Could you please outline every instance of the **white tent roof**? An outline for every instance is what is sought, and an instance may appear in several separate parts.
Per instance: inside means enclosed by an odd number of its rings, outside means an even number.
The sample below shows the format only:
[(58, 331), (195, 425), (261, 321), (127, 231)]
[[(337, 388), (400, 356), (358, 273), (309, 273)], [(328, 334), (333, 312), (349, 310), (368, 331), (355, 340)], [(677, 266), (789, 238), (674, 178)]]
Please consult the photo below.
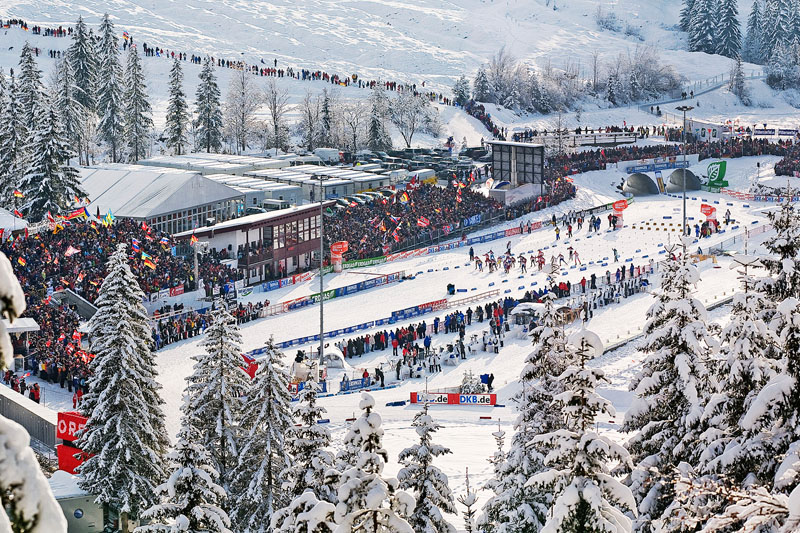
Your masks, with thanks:
[(206, 178), (199, 173), (167, 168), (133, 165), (105, 165), (81, 169), (82, 178), (81, 185), (92, 201), (88, 208), (90, 213), (111, 211), (116, 217), (143, 219), (241, 197), (240, 193), (225, 185)]
[(27, 317), (22, 317), (14, 320), (14, 323), (9, 323), (7, 319), (2, 319), (2, 322), (8, 333), (21, 333), (41, 330), (38, 324), (33, 318)]
[(7, 231), (19, 230), (23, 229), (28, 226), (27, 221), (21, 218), (16, 217), (10, 212), (4, 209), (0, 208), (0, 227)]

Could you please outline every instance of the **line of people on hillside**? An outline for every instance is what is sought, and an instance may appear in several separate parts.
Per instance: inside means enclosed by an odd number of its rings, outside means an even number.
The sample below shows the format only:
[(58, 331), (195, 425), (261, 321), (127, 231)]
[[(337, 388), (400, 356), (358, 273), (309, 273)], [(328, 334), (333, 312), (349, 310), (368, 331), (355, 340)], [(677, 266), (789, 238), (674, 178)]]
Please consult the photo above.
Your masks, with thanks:
[[(278, 59), (274, 58), (270, 63), (261, 58), (260, 64), (250, 64), (240, 59), (227, 59), (207, 55), (174, 50), (150, 43), (143, 42), (141, 48), (145, 57), (160, 57), (190, 62), (199, 66), (206, 57), (218, 67), (236, 70), (243, 70), (257, 76), (266, 76), (295, 79), (301, 81), (320, 81), (341, 86), (373, 89), (380, 84), (386, 91), (403, 92), (410, 92), (421, 94), (430, 100), (445, 105), (453, 105), (453, 100), (443, 94), (432, 91), (425, 91), (425, 80), (420, 83), (406, 83), (390, 80), (366, 80), (356, 74), (342, 75), (318, 69), (300, 68), (289, 66), (278, 68)], [(35, 26), (30, 29), (25, 21), (18, 19), (10, 19), (2, 22), (5, 28), (19, 27), (36, 35), (60, 37), (71, 36), (74, 28), (61, 26), (54, 28)], [(124, 31), (122, 41), (123, 51), (134, 44), (134, 36)], [(49, 50), (50, 58), (61, 58), (61, 50)], [(35, 52), (38, 57), (40, 51), (37, 47)]]

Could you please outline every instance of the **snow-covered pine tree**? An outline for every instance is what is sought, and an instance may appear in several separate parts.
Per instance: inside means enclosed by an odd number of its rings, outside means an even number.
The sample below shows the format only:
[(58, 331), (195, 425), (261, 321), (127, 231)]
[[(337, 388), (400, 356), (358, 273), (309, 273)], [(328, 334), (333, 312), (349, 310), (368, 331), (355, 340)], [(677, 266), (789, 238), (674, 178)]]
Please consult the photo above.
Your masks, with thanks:
[(415, 502), (413, 496), (399, 489), (397, 480), (393, 478), (384, 478), (382, 474), (388, 455), (382, 444), (383, 430), (381, 426), (382, 422), (380, 415), (374, 411), (375, 401), (371, 395), (364, 392), (358, 406), (364, 412), (354, 423), (362, 439), (361, 453), (355, 466), (342, 473), (335, 516), (337, 525), (336, 533), (414, 533), (407, 520), (414, 508)]
[(751, 102), (749, 96), (745, 83), (745, 77), (741, 57), (737, 55), (733, 62), (730, 75), (729, 90), (739, 98), (740, 102), (744, 105), (749, 106)]
[(473, 81), (473, 100), (480, 102), (489, 102), (491, 91), (485, 67), (481, 66), (478, 70)]
[(720, 5), (720, 13), (716, 31), (716, 53), (727, 57), (734, 58), (738, 57), (740, 53), (742, 44), (740, 24), (738, 17), (738, 0), (721, 0)]
[(639, 504), (638, 531), (649, 532), (653, 521), (659, 517), (673, 499), (674, 487), (664, 480), (681, 461), (696, 465), (701, 450), (699, 436), (702, 431), (701, 419), (713, 382), (706, 365), (709, 354), (716, 348), (716, 342), (709, 333), (706, 323), (706, 311), (702, 303), (692, 297), (692, 287), (699, 279), (697, 269), (687, 261), (686, 244), (685, 239), (680, 261), (668, 261), (659, 295), (647, 314), (644, 342), (640, 349), (646, 356), (640, 372), (631, 383), (631, 389), (637, 395), (626, 415), (622, 430), (626, 432), (636, 432), (626, 444), (636, 466), (627, 480)]
[(319, 146), (324, 147), (333, 146), (332, 137), (332, 125), (333, 121), (332, 108), (332, 98), (327, 88), (324, 88), (321, 95), (320, 122), (320, 129), (318, 137)]
[[(85, 128), (87, 123), (85, 110), (75, 98), (76, 91), (71, 63), (68, 58), (66, 51), (57, 65), (58, 75), (54, 98), (56, 109), (60, 117), (65, 140), (73, 151), (78, 155), (79, 164), (88, 164), (89, 160), (88, 146), (85, 140), (86, 135)], [(117, 147), (121, 140), (117, 139)], [(119, 136), (123, 132), (119, 131)]]
[(231, 522), (222, 505), (226, 497), (226, 491), (217, 483), (218, 475), (211, 464), (209, 454), (201, 443), (203, 436), (192, 423), (193, 414), (191, 396), (187, 389), (182, 407), (182, 426), (178, 434), (175, 448), (167, 455), (171, 463), (172, 471), (165, 483), (156, 488), (162, 500), (145, 511), (142, 517), (149, 520), (148, 524), (137, 528), (135, 533), (230, 533)]
[(535, 437), (534, 442), (542, 444), (549, 450), (545, 462), (550, 468), (532, 477), (528, 483), (552, 490), (553, 503), (541, 533), (582, 532), (626, 533), (631, 531), (631, 521), (624, 513), (636, 513), (636, 503), (630, 490), (610, 475), (609, 463), (622, 463), (628, 467), (632, 466), (631, 458), (625, 449), (608, 438), (599, 435), (592, 430), (598, 415), (616, 416), (612, 404), (596, 392), (597, 385), (605, 379), (602, 370), (585, 366), (589, 360), (603, 352), (602, 343), (595, 333), (583, 329), (570, 336), (577, 364), (568, 367), (559, 377), (564, 392), (557, 395), (554, 400), (561, 410), (566, 427)]
[(397, 475), (400, 488), (411, 492), (416, 500), (416, 505), (408, 521), (414, 530), (429, 533), (455, 533), (455, 527), (448, 522), (442, 513), (456, 514), (457, 512), (453, 495), (449, 485), (447, 476), (432, 463), (436, 457), (453, 453), (450, 449), (433, 442), (433, 435), (441, 426), (435, 422), (429, 412), (429, 406), (426, 402), (422, 410), (415, 415), (412, 424), (420, 438), (419, 442), (401, 451), (399, 455), (399, 462), (403, 466)]
[(800, 301), (793, 297), (788, 297), (778, 305), (770, 325), (778, 338), (778, 351), (777, 372), (758, 393), (741, 422), (743, 429), (749, 435), (754, 435), (757, 443), (765, 452), (759, 456), (758, 481), (774, 492), (787, 493), (800, 484), (796, 462), (800, 464), (800, 357)]
[(776, 363), (771, 354), (777, 339), (762, 318), (768, 305), (763, 294), (753, 289), (755, 281), (747, 269), (753, 258), (743, 256), (733, 259), (742, 262), (745, 266), (741, 276), (743, 292), (735, 293), (729, 323), (721, 332), (721, 348), (713, 370), (718, 380), (716, 390), (710, 398), (704, 415), (707, 427), (701, 438), (705, 444), (698, 466), (702, 473), (719, 473), (736, 483), (742, 483), (749, 475), (757, 475), (765, 452), (763, 434), (743, 431), (741, 421), (759, 392), (775, 374)]
[(214, 66), (210, 58), (206, 58), (199, 76), (200, 82), (197, 89), (195, 103), (195, 124), (198, 148), (208, 153), (220, 151), (222, 144), (222, 114), (220, 102), (220, 92), (214, 72)]
[(792, 30), (794, 26), (793, 22), (794, 12), (792, 0), (766, 0), (765, 5), (764, 16), (762, 22), (762, 29), (764, 37), (764, 56), (767, 61), (773, 61), (775, 52), (780, 49), (787, 51), (791, 49), (793, 42)]
[(775, 231), (774, 235), (767, 239), (764, 243), (770, 255), (761, 260), (770, 275), (758, 281), (758, 289), (766, 294), (776, 305), (790, 297), (800, 298), (800, 252), (800, 217), (797, 206), (790, 201), (782, 202), (779, 211), (772, 211), (767, 214), (769, 220)]
[(200, 442), (209, 454), (211, 465), (219, 475), (219, 483), (230, 496), (235, 496), (231, 491), (232, 474), (238, 462), (241, 439), (240, 421), (242, 420), (244, 403), (242, 398), (248, 389), (250, 378), (242, 367), (244, 363), (241, 354), (241, 334), (234, 318), (223, 308), (218, 308), (211, 313), (211, 325), (206, 330), (205, 337), (201, 344), (205, 352), (194, 357), (193, 373), (188, 379), (187, 394), (190, 398), (190, 404), (187, 408), (187, 422), (193, 426), (201, 437)]
[(619, 73), (616, 71), (612, 71), (609, 75), (606, 85), (606, 99), (612, 104), (616, 106), (621, 105), (624, 101), (625, 97), (621, 79)]
[(4, 98), (0, 101), (1, 107), (0, 112), (4, 118), (0, 123), (0, 206), (13, 208), (13, 189), (21, 187), (22, 175), (24, 166), (25, 148), (23, 140), (25, 133), (25, 126), (20, 107), (20, 91), (15, 80), (12, 76), (8, 83)]
[[(108, 14), (105, 14), (100, 27), (100, 40), (97, 52), (99, 60), (97, 82), (97, 112), (99, 119), (97, 129), (99, 138), (106, 144), (110, 152), (112, 162), (119, 162), (122, 146), (123, 124), (122, 79), (122, 69), (119, 57), (118, 40)], [(68, 85), (70, 81), (64, 80), (63, 84)], [(72, 61), (69, 55), (67, 61)], [(78, 90), (77, 95), (83, 94)]]
[[(26, 430), (17, 423), (0, 416), (0, 533), (67, 533), (67, 523), (62, 510), (54, 497), (47, 481), (40, 469), (36, 456), (30, 446), (30, 438)], [(11, 323), (26, 310), (25, 296), (7, 257), (0, 252), (0, 317)], [(0, 321), (0, 367), (13, 368), (13, 348), (4, 323)]]
[(329, 502), (319, 500), (311, 489), (307, 489), (304, 493), (297, 497), (286, 507), (276, 512), (272, 517), (271, 528), (274, 533), (333, 533), (337, 527), (334, 520), (335, 506)]
[(36, 130), (32, 142), (27, 149), (29, 156), (29, 166), (20, 183), (20, 188), (24, 195), (23, 211), (30, 220), (37, 221), (42, 220), (48, 212), (55, 213), (65, 212), (72, 204), (76, 195), (82, 198), (86, 196), (80, 186), (78, 170), (70, 165), (70, 160), (74, 155), (64, 137), (57, 112), (49, 101), (45, 100), (36, 104), (37, 113)]
[(175, 58), (170, 72), (169, 83), (169, 96), (167, 109), (165, 134), (166, 138), (166, 146), (172, 150), (174, 154), (179, 155), (185, 152), (184, 148), (187, 143), (187, 132), (189, 117), (188, 106), (186, 102), (186, 96), (183, 89), (183, 75), (180, 61)]
[(98, 310), (89, 322), (95, 356), (90, 365), (89, 389), (80, 406), (81, 414), (89, 419), (78, 440), (78, 445), (89, 456), (80, 468), (79, 485), (90, 494), (97, 495), (97, 503), (113, 506), (121, 512), (120, 525), (123, 532), (129, 531), (128, 517), (141, 517), (141, 512), (158, 502), (154, 489), (165, 478), (164, 459), (169, 443), (164, 423), (160, 386), (156, 380), (156, 367), (147, 312), (142, 304), (143, 293), (129, 266), (125, 245), (119, 245), (108, 261), (107, 272), (95, 304)]
[(683, 0), (683, 6), (680, 11), (680, 15), (679, 26), (682, 31), (688, 32), (691, 26), (691, 21), (694, 3), (695, 3), (695, 0)]
[(560, 409), (553, 402), (554, 397), (563, 391), (561, 382), (557, 379), (571, 362), (564, 347), (566, 343), (563, 329), (560, 325), (553, 292), (549, 292), (543, 296), (544, 309), (538, 325), (531, 333), (534, 348), (526, 358), (520, 377), (523, 389), (513, 398), (518, 406), (519, 415), (516, 422), (511, 448), (495, 468), (495, 476), (486, 484), (495, 494), (485, 503), (479, 524), (485, 533), (519, 533), (540, 529), (544, 524), (552, 498), (549, 491), (526, 483), (531, 477), (544, 469), (544, 457), (547, 452), (543, 446), (531, 444), (536, 436), (554, 431), (563, 425)]
[(328, 476), (334, 462), (334, 457), (329, 449), (331, 438), (330, 431), (318, 422), (326, 411), (323, 407), (317, 404), (318, 385), (314, 380), (304, 382), (302, 390), (298, 394), (298, 402), (295, 412), (295, 418), (301, 425), (289, 427), (286, 437), (287, 449), (292, 459), (288, 467), (280, 476), (284, 481), (284, 490), (294, 497), (299, 497), (307, 490), (311, 490), (317, 499), (335, 504), (335, 492), (329, 483)]
[(20, 114), (26, 127), (18, 135), (26, 146), (32, 139), (35, 127), (33, 125), (37, 123), (36, 104), (40, 105), (45, 96), (45, 91), (42, 80), (42, 75), (34, 58), (32, 49), (26, 41), (22, 49), (20, 61), (19, 77), (18, 79)]
[(799, 74), (798, 69), (798, 65), (792, 52), (791, 47), (780, 44), (772, 49), (766, 70), (767, 74), (766, 83), (774, 89), (783, 90), (789, 89), (797, 82)]
[(454, 102), (460, 106), (464, 106), (468, 102), (470, 98), (470, 86), (469, 82), (463, 74), (455, 83), (452, 90), (454, 99)]
[(75, 78), (75, 85), (77, 89), (76, 98), (80, 104), (90, 112), (95, 112), (97, 103), (96, 94), (96, 85), (98, 74), (97, 55), (89, 30), (80, 15), (72, 33), (73, 44), (69, 48), (69, 59), (72, 63), (72, 68)]
[(136, 47), (132, 45), (129, 49), (125, 74), (124, 109), (124, 141), (127, 152), (127, 158), (129, 162), (135, 162), (146, 157), (149, 144), (150, 132), (153, 126), (151, 106), (147, 97), (147, 89), (138, 53)]
[(760, 0), (754, 0), (748, 20), (746, 29), (746, 33), (742, 51), (742, 58), (747, 61), (752, 63), (763, 64), (764, 60), (763, 45), (762, 22), (762, 9)]
[(716, 9), (716, 0), (695, 0), (693, 7), (691, 22), (689, 30), (689, 51), (697, 51), (712, 54), (716, 52), (715, 40), (717, 21), (715, 17)]
[(465, 475), (465, 492), (458, 497), (458, 501), (464, 508), (463, 515), (466, 533), (473, 533), (477, 531), (476, 518), (476, 510), (473, 508), (477, 502), (477, 493), (470, 488), (469, 477), (469, 473), (467, 468)]
[(382, 83), (376, 83), (374, 88), (371, 93), (369, 102), (370, 110), (369, 122), (367, 130), (367, 148), (372, 151), (383, 151), (390, 150), (392, 146), (391, 136), (388, 131), (386, 125), (389, 109), (389, 101), (384, 89)]
[(269, 531), (270, 520), (275, 510), (287, 504), (286, 492), (281, 487), (281, 473), (291, 462), (287, 452), (288, 445), (285, 436), (294, 423), (288, 386), (289, 375), (282, 361), (283, 356), (271, 337), (266, 344), (266, 352), (258, 362), (258, 369), (247, 390), (244, 411), (247, 415), (242, 417), (240, 429), (241, 442), (237, 466), (233, 474), (232, 489), (233, 497), (230, 503), (231, 515), (238, 531), (245, 533), (265, 533)]
[(361, 452), (362, 440), (359, 428), (356, 424), (351, 424), (343, 438), (341, 447), (336, 454), (335, 459), (335, 467), (337, 472), (341, 473), (355, 466), (358, 458)]

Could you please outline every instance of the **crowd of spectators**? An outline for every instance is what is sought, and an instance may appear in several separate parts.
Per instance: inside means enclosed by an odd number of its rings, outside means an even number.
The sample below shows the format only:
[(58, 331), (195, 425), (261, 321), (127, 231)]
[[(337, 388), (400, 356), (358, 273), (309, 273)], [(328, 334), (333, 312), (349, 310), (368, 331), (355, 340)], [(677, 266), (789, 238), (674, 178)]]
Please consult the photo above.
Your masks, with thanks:
[[(142, 52), (145, 57), (176, 59), (200, 65), (206, 57), (218, 67), (249, 72), (254, 76), (286, 78), (291, 78), (301, 81), (320, 81), (334, 85), (367, 89), (373, 89), (380, 84), (386, 91), (405, 92), (412, 92), (426, 96), (429, 100), (446, 105), (453, 105), (453, 100), (441, 93), (425, 90), (425, 80), (419, 84), (402, 82), (391, 80), (367, 80), (354, 73), (350, 74), (331, 73), (326, 70), (279, 65), (277, 58), (266, 62), (262, 57), (259, 64), (251, 64), (239, 58), (229, 59), (196, 53), (174, 50), (150, 43), (143, 42), (141, 46)], [(73, 28), (60, 26), (56, 28), (33, 26), (31, 32), (37, 35), (61, 37), (73, 35)], [(1, 22), (7, 28), (14, 26), (27, 31), (31, 29), (25, 21), (18, 19), (10, 19)], [(124, 49), (134, 45), (134, 36), (124, 31), (122, 44)], [(60, 57), (60, 50), (50, 50), (50, 57)], [(35, 51), (37, 57), (40, 51), (37, 47)]]
[(391, 250), (431, 240), (437, 230), (447, 234), (460, 231), (464, 220), (479, 214), (501, 212), (502, 206), (494, 200), (467, 187), (441, 187), (423, 183), (412, 189), (398, 192), (389, 199), (376, 199), (368, 203), (337, 210), (326, 220), (325, 237), (327, 242), (348, 241), (350, 248), (349, 257), (358, 258), (381, 256)]
[[(3, 240), (0, 249), (14, 265), (15, 272), (27, 297), (26, 315), (34, 319), (40, 327), (40, 331), (28, 333), (29, 347), (20, 342), (15, 345), (16, 352), (28, 359), (28, 366), (34, 374), (40, 374), (42, 378), (70, 388), (81, 385), (88, 373), (89, 354), (81, 350), (80, 336), (77, 332), (80, 319), (74, 308), (53, 298), (52, 293), (61, 289), (69, 289), (90, 302), (94, 302), (106, 272), (106, 262), (119, 243), (126, 243), (130, 252), (129, 264), (143, 291), (147, 294), (166, 289), (194, 290), (198, 284), (194, 278), (193, 264), (173, 255), (170, 246), (161, 242), (162, 236), (135, 222), (128, 220), (118, 220), (112, 225), (107, 227), (100, 224), (80, 221), (64, 225), (63, 229), (45, 229), (33, 235), (20, 234)], [(223, 285), (236, 279), (236, 272), (222, 265), (215, 256), (205, 255), (200, 258), (198, 270), (208, 295), (214, 285)], [(155, 268), (146, 267), (141, 252), (150, 256)], [(134, 239), (138, 243), (139, 253), (133, 250)]]

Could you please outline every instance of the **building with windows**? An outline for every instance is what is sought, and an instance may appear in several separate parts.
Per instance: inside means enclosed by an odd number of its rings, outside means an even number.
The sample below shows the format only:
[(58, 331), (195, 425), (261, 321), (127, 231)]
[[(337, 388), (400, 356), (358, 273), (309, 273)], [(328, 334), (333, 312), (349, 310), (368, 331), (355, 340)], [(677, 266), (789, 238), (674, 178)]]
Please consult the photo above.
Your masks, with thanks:
[[(312, 267), (312, 256), (317, 257), (320, 246), (320, 204), (316, 203), (266, 213), (250, 215), (205, 227), (179, 233), (173, 236), (178, 242), (188, 242), (193, 235), (201, 242), (207, 242), (210, 249), (224, 256), (236, 259), (238, 269), (243, 273), (246, 284), (252, 284), (308, 270)], [(332, 207), (334, 202), (325, 202), (324, 208)]]
[(154, 229), (172, 234), (204, 226), (209, 223), (229, 220), (244, 212), (245, 194), (221, 183), (213, 181), (196, 172), (140, 165), (110, 164), (81, 168), (81, 185), (90, 200), (88, 210), (99, 218), (109, 212), (116, 218), (126, 218), (145, 222)]

